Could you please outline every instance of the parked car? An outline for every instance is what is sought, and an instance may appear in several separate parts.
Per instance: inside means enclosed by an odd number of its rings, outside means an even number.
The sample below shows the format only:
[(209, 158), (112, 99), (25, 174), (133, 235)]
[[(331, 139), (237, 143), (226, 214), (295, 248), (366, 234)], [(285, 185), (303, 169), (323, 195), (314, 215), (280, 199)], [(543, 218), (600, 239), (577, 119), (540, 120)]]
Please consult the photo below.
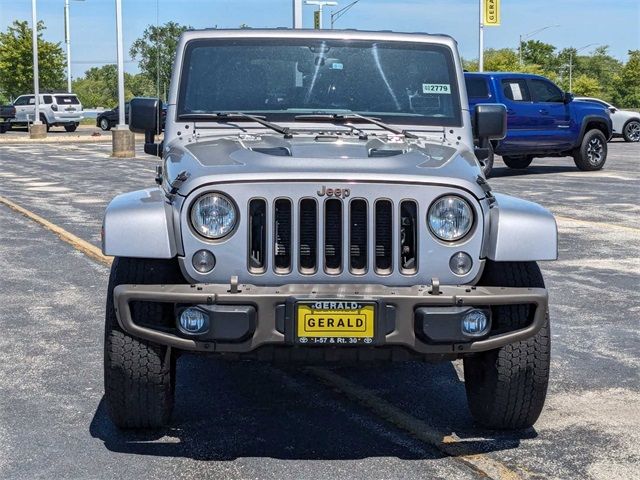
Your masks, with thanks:
[[(96, 117), (96, 126), (100, 128), (104, 131), (107, 131), (116, 126), (119, 120), (119, 108), (117, 105), (114, 109), (108, 110), (101, 113)], [(166, 106), (163, 106), (161, 113), (161, 127), (163, 130), (164, 126), (166, 117)], [(125, 102), (125, 122), (129, 123), (129, 102)]]
[(0, 133), (3, 133), (10, 129), (11, 123), (10, 123), (13, 118), (15, 118), (15, 107), (12, 105), (0, 105)]
[[(164, 158), (156, 173), (157, 187), (121, 194), (112, 200), (103, 216), (103, 254), (114, 257), (107, 295), (104, 354), (105, 402), (110, 417), (118, 428), (160, 428), (170, 420), (176, 383), (176, 356), (192, 353), (210, 354), (219, 358), (313, 363), (423, 359), (433, 361), (464, 360), (466, 394), (473, 418), (487, 427), (517, 429), (532, 426), (542, 410), (549, 376), (550, 342), (547, 293), (537, 261), (557, 258), (556, 222), (550, 212), (535, 203), (492, 192), (474, 159), (474, 138), (457, 41), (446, 35), (320, 30), (238, 30), (185, 31), (178, 42), (164, 141), (155, 144), (161, 101), (149, 97), (130, 100), (131, 131), (145, 134), (144, 151)], [(503, 138), (507, 129), (505, 105), (478, 104), (472, 113), (479, 143)]]
[[(524, 169), (537, 157), (557, 157), (572, 156), (577, 167), (586, 171), (599, 170), (604, 166), (607, 156), (607, 143), (613, 132), (612, 122), (608, 111), (603, 107), (591, 102), (574, 101), (573, 95), (564, 92), (550, 80), (538, 75), (502, 72), (467, 73), (465, 79), (470, 110), (480, 103), (492, 102), (504, 104), (507, 109), (508, 127), (505, 139), (490, 142), (487, 146), (496, 154), (501, 155), (504, 162), (509, 168)], [(489, 175), (493, 164), (493, 154), (483, 162), (484, 175)]]
[[(51, 127), (62, 126), (68, 132), (74, 132), (83, 118), (83, 108), (78, 98), (75, 94), (63, 93), (40, 94), (40, 120), (46, 127), (48, 132)], [(16, 109), (16, 113), (15, 117), (12, 121), (13, 124), (27, 124), (34, 121), (35, 113), (35, 95), (30, 94), (20, 96), (14, 101), (13, 105)]]
[(576, 97), (575, 100), (594, 102), (608, 109), (612, 120), (614, 137), (623, 137), (626, 142), (640, 142), (640, 113), (638, 112), (626, 110), (622, 110), (602, 100), (589, 97)]

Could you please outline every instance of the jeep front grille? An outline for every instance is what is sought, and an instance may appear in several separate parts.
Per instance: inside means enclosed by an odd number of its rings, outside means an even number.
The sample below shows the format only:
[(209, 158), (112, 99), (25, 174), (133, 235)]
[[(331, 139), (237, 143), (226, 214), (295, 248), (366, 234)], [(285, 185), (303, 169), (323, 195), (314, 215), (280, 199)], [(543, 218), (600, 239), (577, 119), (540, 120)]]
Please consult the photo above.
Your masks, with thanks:
[[(248, 270), (255, 274), (265, 273), (270, 267), (276, 274), (289, 274), (295, 267), (301, 275), (312, 275), (319, 271), (331, 276), (340, 275), (345, 270), (354, 275), (364, 275), (372, 268), (377, 275), (386, 276), (392, 274), (395, 265), (401, 275), (414, 275), (418, 270), (418, 208), (416, 200), (404, 200), (396, 204), (390, 199), (367, 200), (363, 198), (345, 199), (331, 198), (323, 201), (312, 198), (303, 198), (297, 201), (286, 198), (277, 198), (270, 205), (263, 199), (253, 199), (249, 201), (248, 250)], [(294, 256), (298, 257), (294, 266)], [(273, 266), (268, 266), (270, 258)]]

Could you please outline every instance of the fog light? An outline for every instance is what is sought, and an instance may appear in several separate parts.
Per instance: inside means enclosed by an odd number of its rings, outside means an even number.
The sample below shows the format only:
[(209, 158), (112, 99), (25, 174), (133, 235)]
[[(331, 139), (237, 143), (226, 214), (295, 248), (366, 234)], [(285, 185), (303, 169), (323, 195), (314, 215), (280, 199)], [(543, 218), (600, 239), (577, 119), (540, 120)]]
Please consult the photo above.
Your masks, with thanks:
[(192, 260), (192, 264), (196, 271), (203, 274), (210, 272), (215, 266), (215, 257), (212, 253), (207, 250), (199, 250), (193, 255)]
[(464, 335), (476, 337), (486, 335), (489, 325), (489, 321), (487, 315), (484, 311), (474, 309), (465, 314), (462, 320), (462, 331)]
[(467, 253), (463, 252), (457, 252), (449, 259), (449, 264), (451, 271), (457, 275), (465, 275), (471, 270), (473, 263), (471, 257)]
[(182, 311), (179, 317), (178, 327), (181, 332), (188, 334), (198, 334), (206, 332), (209, 327), (209, 319), (207, 314), (196, 308), (190, 307)]

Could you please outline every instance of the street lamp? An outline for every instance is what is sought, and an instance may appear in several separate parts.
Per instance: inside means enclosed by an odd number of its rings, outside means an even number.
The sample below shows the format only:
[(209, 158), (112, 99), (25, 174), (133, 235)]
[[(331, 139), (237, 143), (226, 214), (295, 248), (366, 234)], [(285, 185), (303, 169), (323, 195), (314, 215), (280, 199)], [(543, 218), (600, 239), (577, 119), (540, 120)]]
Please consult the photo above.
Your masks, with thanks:
[[(569, 56), (569, 93), (572, 93), (572, 71), (573, 63), (574, 49), (570, 49)], [(584, 50), (589, 47), (596, 45), (596, 43), (592, 43), (574, 50), (576, 54)]]
[(335, 22), (345, 14), (346, 14), (348, 10), (349, 10), (359, 2), (359, 0), (356, 0), (351, 3), (343, 8), (339, 10), (332, 12), (330, 16), (331, 24), (331, 29), (335, 28), (334, 27)]
[(521, 34), (519, 37), (519, 64), (521, 65), (523, 64), (522, 59), (522, 46), (523, 40), (530, 38), (543, 31), (552, 28), (559, 27), (562, 25), (549, 25), (533, 31), (523, 35)]
[(40, 121), (40, 103), (39, 80), (38, 49), (37, 10), (36, 0), (32, 0), (32, 41), (33, 63), (34, 105), (35, 109), (34, 118), (30, 130), (30, 138), (46, 138), (46, 126)]
[[(67, 72), (67, 89), (70, 94), (72, 90), (71, 61), (71, 50), (70, 31), (69, 12), (69, 8), (70, 0), (65, 0), (64, 11), (65, 40), (66, 46)], [(77, 1), (85, 1), (83, 0), (74, 0)]]
[(338, 2), (334, 1), (314, 0), (306, 0), (305, 3), (307, 5), (314, 5), (318, 7), (317, 12), (318, 10), (319, 22), (319, 29), (323, 28), (322, 18), (323, 8), (325, 6), (337, 6)]

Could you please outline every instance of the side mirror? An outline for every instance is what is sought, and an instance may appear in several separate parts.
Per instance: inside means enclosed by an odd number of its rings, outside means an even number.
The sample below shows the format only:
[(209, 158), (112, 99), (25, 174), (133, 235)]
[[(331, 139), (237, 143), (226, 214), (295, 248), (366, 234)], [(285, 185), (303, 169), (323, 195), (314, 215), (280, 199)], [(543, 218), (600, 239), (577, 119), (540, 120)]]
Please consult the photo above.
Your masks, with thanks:
[(162, 123), (161, 119), (162, 111), (162, 102), (157, 98), (137, 97), (130, 100), (129, 115), (129, 127), (132, 132), (145, 134), (145, 140), (144, 149), (145, 153), (158, 156), (162, 156), (162, 144), (155, 143), (155, 135), (162, 133)]
[(475, 106), (474, 115), (474, 136), (478, 139), (480, 147), (485, 147), (489, 140), (499, 140), (505, 138), (507, 131), (507, 114), (505, 105), (501, 104), (479, 104)]
[(608, 109), (610, 113), (614, 113), (618, 110), (614, 107), (612, 106), (608, 108)]
[(574, 96), (573, 94), (569, 92), (565, 92), (564, 94), (563, 101), (566, 105), (574, 100)]

